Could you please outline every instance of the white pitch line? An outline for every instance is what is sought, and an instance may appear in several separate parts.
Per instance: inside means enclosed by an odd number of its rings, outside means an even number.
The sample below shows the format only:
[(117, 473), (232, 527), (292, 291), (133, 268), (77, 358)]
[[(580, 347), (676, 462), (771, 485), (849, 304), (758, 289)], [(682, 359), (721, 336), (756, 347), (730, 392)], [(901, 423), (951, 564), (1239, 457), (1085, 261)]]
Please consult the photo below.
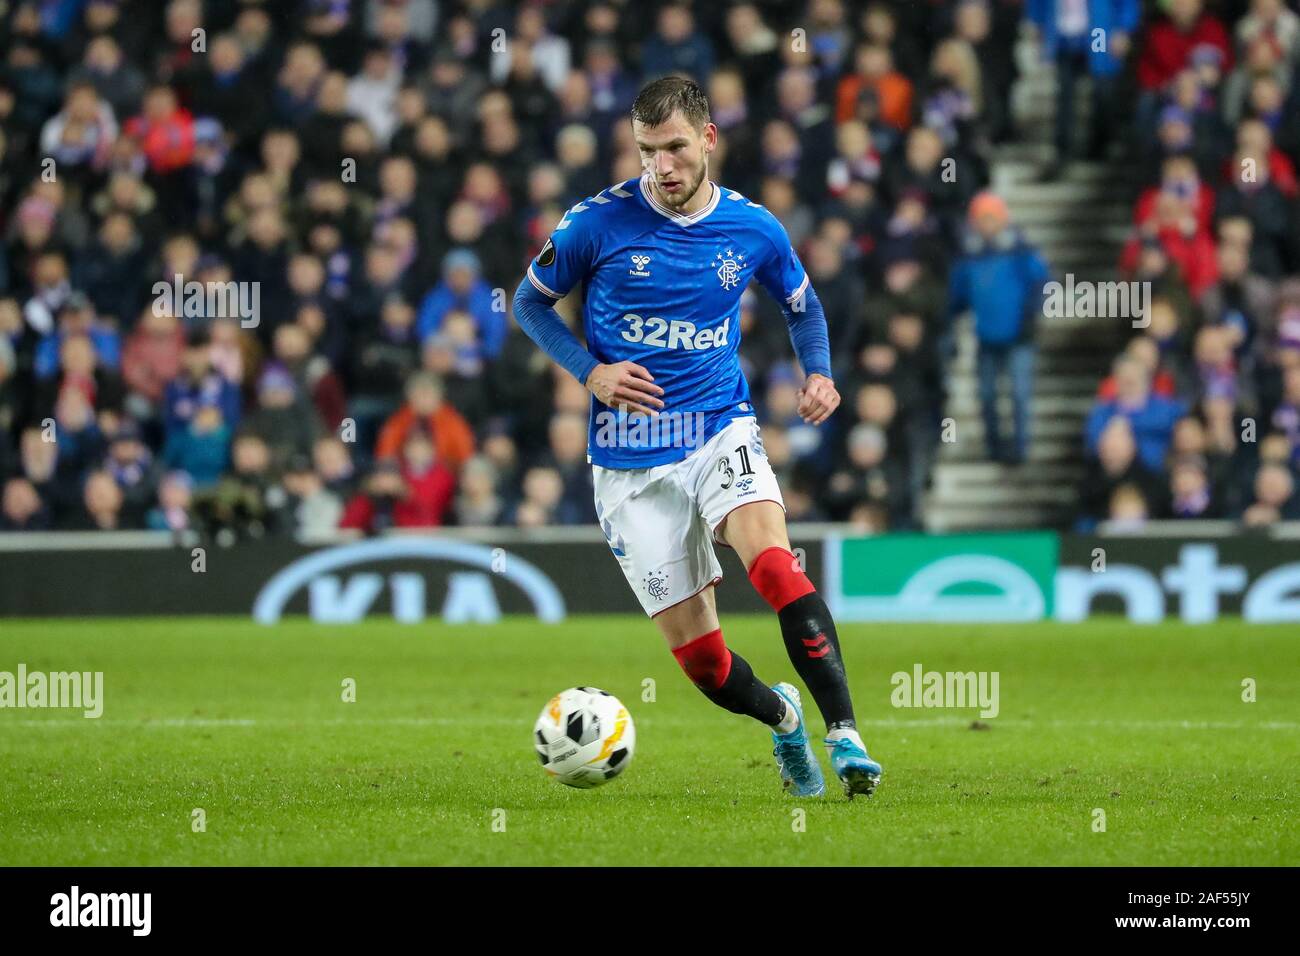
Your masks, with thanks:
[(521, 722), (502, 718), (400, 718), (333, 718), (327, 719), (293, 718), (165, 718), (146, 720), (103, 718), (66, 718), (6, 720), (0, 716), (0, 731), (7, 725), (26, 727), (67, 727), (94, 724), (144, 729), (167, 728), (220, 728), (266, 726), (321, 725), (470, 725), (515, 724)]
[[(268, 727), (301, 725), (328, 726), (524, 726), (526, 721), (505, 718), (447, 717), (333, 718), (162, 718), (151, 720), (100, 718), (7, 719), (0, 715), (0, 733), (7, 727), (72, 727), (92, 724), (143, 729), (168, 728), (199, 728)], [(965, 727), (977, 719), (994, 730), (999, 726), (1073, 728), (1108, 728), (1122, 730), (1300, 730), (1300, 722), (1281, 721), (1247, 722), (1168, 720), (1040, 720), (1021, 718), (980, 718), (974, 712), (970, 716), (905, 719), (867, 719), (858, 721), (858, 725), (899, 730), (927, 727)], [(694, 726), (696, 721), (653, 718), (642, 718), (643, 726)]]
[(967, 726), (975, 720), (988, 724), (991, 729), (998, 726), (1075, 728), (1084, 727), (1141, 730), (1245, 730), (1254, 729), (1277, 730), (1300, 730), (1300, 722), (1270, 721), (1255, 723), (1243, 722), (1171, 720), (1119, 720), (1107, 719), (1085, 720), (1043, 720), (1024, 718), (982, 718), (973, 712), (970, 716), (923, 718), (911, 720), (858, 720), (859, 725), (894, 728), (905, 728), (913, 726)]

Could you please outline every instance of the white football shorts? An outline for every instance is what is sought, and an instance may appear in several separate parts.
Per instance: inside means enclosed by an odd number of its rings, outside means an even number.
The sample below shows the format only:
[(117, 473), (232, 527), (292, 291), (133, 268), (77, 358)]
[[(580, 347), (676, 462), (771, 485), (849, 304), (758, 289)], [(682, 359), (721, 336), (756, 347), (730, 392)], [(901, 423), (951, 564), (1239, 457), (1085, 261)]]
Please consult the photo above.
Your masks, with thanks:
[(599, 522), (627, 580), (650, 617), (697, 594), (724, 576), (714, 548), (716, 529), (733, 509), (750, 502), (772, 500), (785, 507), (776, 478), (766, 457), (756, 419), (748, 416), (733, 419), (707, 442), (680, 461), (642, 469), (612, 469), (593, 464), (595, 507)]

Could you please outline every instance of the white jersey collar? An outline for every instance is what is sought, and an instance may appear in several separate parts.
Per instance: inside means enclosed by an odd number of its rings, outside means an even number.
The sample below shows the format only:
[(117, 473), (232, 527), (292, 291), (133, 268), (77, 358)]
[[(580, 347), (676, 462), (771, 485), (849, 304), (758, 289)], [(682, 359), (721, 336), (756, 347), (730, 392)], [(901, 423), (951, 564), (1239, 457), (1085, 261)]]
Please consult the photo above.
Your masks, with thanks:
[(640, 180), (641, 192), (651, 209), (682, 226), (687, 227), (707, 217), (717, 206), (721, 197), (721, 188), (710, 180), (707, 181), (713, 190), (713, 194), (706, 206), (693, 214), (683, 215), (669, 208), (657, 200), (650, 185), (650, 173), (645, 173)]

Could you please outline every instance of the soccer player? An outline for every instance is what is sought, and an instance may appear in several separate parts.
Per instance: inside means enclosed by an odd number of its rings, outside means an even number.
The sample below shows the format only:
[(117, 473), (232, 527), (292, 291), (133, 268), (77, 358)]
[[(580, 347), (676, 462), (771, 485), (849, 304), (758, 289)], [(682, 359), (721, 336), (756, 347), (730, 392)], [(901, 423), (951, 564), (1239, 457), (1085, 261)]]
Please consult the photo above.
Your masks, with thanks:
[[(640, 179), (614, 185), (568, 209), (520, 283), (513, 299), (516, 319), (541, 348), (593, 394), (587, 460), (593, 465), (596, 513), (612, 550), (644, 610), (655, 621), (687, 676), (710, 700), (729, 711), (754, 717), (771, 729), (783, 784), (799, 797), (821, 795), (826, 787), (805, 726), (799, 691), (789, 682), (768, 687), (723, 640), (712, 589), (723, 576), (713, 544), (731, 546), (745, 564), (751, 583), (777, 615), (789, 657), (823, 715), (831, 764), (849, 796), (872, 793), (883, 770), (868, 754), (856, 726), (834, 621), (789, 547), (782, 496), (764, 450), (750, 394), (738, 361), (740, 297), (754, 278), (782, 303), (796, 353), (806, 374), (798, 411), (807, 423), (823, 424), (841, 402), (832, 380), (825, 314), (782, 225), (767, 209), (709, 180), (709, 156), (719, 139), (704, 92), (692, 80), (670, 76), (645, 85), (632, 105), (631, 120), (644, 171)], [(584, 348), (552, 307), (580, 281), (585, 283)]]

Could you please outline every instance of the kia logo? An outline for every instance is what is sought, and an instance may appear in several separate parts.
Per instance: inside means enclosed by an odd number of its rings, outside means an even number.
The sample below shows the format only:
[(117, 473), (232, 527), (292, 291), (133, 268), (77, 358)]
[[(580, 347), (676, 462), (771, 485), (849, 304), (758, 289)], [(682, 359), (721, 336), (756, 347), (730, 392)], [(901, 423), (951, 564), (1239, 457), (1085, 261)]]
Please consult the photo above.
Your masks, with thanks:
[[(546, 574), (530, 563), (503, 550), (465, 541), (393, 538), (367, 541), (334, 547), (300, 558), (274, 575), (259, 592), (253, 606), (253, 617), (259, 624), (276, 624), (293, 595), (306, 586), (310, 618), (321, 623), (351, 623), (364, 618), (384, 588), (385, 577), (373, 570), (354, 573), (346, 579), (337, 573), (354, 566), (397, 559), (417, 558), (454, 563), (478, 570), (452, 571), (448, 576), (447, 593), (441, 607), (441, 617), (450, 623), (491, 622), (501, 617), (492, 582), (495, 577), (516, 585), (530, 600), (538, 619), (552, 624), (565, 618), (565, 603), (558, 589)], [(427, 617), (426, 582), (422, 574), (407, 571), (387, 575), (394, 617), (401, 622), (417, 622)]]

